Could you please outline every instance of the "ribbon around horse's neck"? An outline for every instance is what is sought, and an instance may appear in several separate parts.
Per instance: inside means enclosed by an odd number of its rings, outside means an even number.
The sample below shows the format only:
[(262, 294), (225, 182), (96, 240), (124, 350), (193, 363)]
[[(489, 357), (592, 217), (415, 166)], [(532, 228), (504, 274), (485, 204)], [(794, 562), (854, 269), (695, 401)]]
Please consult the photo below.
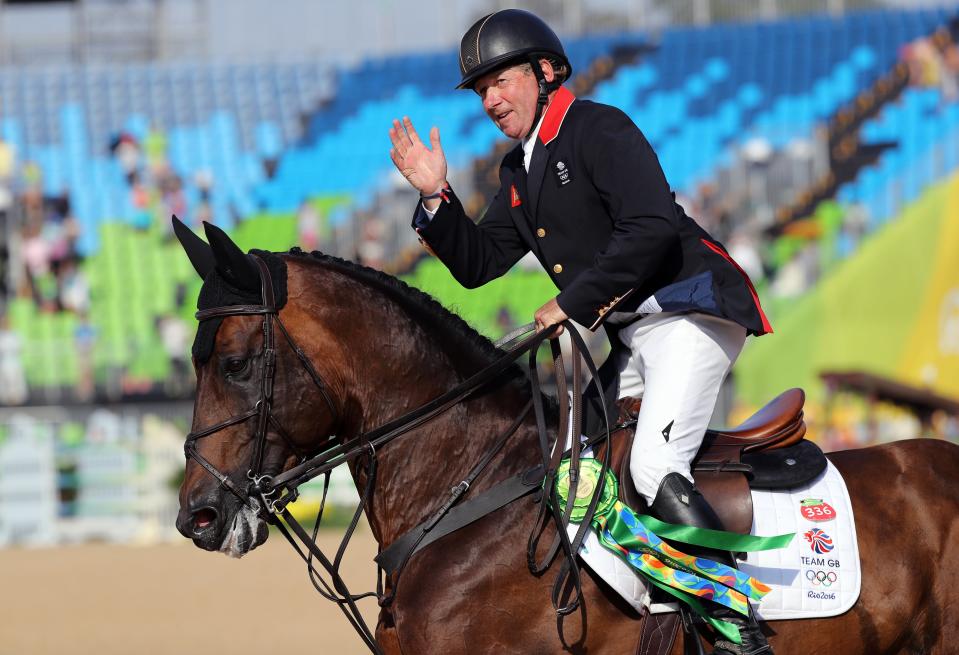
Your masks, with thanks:
[[(794, 533), (768, 537), (760, 537), (662, 522), (648, 515), (638, 515), (630, 508), (617, 499), (618, 483), (614, 474), (607, 469), (603, 495), (592, 519), (592, 526), (601, 544), (639, 573), (653, 585), (663, 590), (689, 606), (718, 632), (735, 643), (741, 643), (740, 631), (733, 623), (713, 617), (701, 601), (706, 598), (746, 617), (749, 611), (747, 597), (758, 601), (772, 589), (760, 581), (724, 564), (686, 554), (667, 543), (664, 539), (717, 550), (740, 552), (751, 552), (777, 549), (787, 546), (794, 537)], [(576, 510), (588, 506), (592, 490), (598, 485), (601, 466), (595, 459), (583, 458), (580, 463), (580, 488), (575, 500), (571, 521), (583, 520), (583, 513)], [(566, 506), (570, 485), (570, 460), (564, 460), (557, 474), (556, 489), (560, 504)]]

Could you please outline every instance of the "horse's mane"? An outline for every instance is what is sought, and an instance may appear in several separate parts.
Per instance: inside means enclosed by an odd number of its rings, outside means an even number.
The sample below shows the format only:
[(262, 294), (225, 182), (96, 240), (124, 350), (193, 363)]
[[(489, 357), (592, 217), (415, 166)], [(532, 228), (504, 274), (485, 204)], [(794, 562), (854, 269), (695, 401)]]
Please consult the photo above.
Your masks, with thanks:
[[(489, 339), (478, 332), (462, 318), (448, 309), (428, 293), (407, 284), (399, 278), (361, 264), (317, 251), (308, 253), (299, 248), (292, 248), (287, 254), (296, 257), (303, 257), (329, 267), (380, 291), (386, 294), (412, 315), (427, 323), (440, 336), (450, 339), (477, 356), (481, 365), (489, 365), (505, 353), (493, 344)], [(524, 375), (519, 366), (514, 366), (516, 375)]]

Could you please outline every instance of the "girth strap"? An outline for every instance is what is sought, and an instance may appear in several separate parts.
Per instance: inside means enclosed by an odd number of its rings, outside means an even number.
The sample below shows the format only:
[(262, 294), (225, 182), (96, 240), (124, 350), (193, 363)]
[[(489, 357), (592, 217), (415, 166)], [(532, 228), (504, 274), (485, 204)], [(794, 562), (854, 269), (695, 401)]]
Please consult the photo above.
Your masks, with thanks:
[(672, 649), (677, 635), (679, 624), (679, 613), (672, 613), (652, 614), (647, 612), (643, 620), (643, 625), (641, 629), (640, 643), (636, 655), (667, 655)]

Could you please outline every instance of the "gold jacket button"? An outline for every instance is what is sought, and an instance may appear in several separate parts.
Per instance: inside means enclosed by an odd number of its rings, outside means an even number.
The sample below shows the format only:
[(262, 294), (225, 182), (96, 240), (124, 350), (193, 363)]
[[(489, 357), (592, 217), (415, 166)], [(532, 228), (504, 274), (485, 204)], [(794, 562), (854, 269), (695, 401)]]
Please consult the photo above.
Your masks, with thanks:
[(562, 273), (563, 269), (562, 265), (560, 264), (555, 264), (552, 269), (554, 273), (558, 274)]
[(539, 238), (542, 238), (546, 236), (546, 230), (543, 228), (538, 228), (536, 233)]

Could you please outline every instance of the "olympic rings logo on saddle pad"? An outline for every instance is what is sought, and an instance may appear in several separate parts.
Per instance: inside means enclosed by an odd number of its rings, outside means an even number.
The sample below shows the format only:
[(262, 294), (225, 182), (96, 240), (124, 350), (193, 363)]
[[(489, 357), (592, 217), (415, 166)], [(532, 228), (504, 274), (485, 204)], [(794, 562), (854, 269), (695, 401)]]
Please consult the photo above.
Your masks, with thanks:
[(819, 570), (807, 570), (805, 573), (805, 578), (811, 582), (813, 586), (818, 586), (829, 587), (838, 581), (838, 574), (832, 571), (826, 572)]

